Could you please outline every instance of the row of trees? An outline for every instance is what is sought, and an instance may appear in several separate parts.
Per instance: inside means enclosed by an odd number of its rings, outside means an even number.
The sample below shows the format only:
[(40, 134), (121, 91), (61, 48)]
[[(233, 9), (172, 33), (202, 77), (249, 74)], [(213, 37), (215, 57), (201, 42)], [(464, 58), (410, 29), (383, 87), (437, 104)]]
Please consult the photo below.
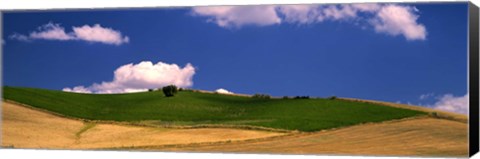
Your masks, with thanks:
[[(270, 95), (266, 94), (262, 94), (256, 93), (258, 94), (254, 94), (252, 97), (252, 98), (265, 99), (270, 99), (271, 97)], [(291, 97), (287, 96), (283, 96), (282, 99), (310, 99), (310, 97), (308, 96), (297, 96)], [(338, 98), (336, 96), (332, 96), (327, 98), (327, 99), (334, 100)]]
[[(174, 85), (169, 85), (161, 88), (165, 96), (168, 97), (172, 97), (176, 95), (178, 91), (182, 91), (184, 89), (180, 88), (180, 89), (178, 88)], [(266, 94), (257, 94), (259, 93), (252, 95), (252, 98), (266, 99), (270, 99), (271, 97), (270, 95)], [(296, 96), (292, 98), (295, 99), (308, 99), (311, 97), (307, 96)], [(332, 97), (328, 97), (328, 99), (333, 100), (337, 99), (337, 97), (335, 96), (330, 96)], [(290, 97), (286, 96), (284, 96), (283, 99), (290, 99)], [(149, 89), (149, 91), (154, 91), (153, 89)]]

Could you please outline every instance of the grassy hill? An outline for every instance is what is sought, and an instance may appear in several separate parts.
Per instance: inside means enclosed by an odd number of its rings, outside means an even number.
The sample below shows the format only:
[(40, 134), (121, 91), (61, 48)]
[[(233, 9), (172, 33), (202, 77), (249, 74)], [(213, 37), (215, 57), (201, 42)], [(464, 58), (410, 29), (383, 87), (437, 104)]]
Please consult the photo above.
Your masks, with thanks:
[(181, 91), (174, 97), (164, 97), (162, 91), (120, 94), (83, 94), (41, 89), (12, 87), (3, 87), (3, 98), (68, 116), (93, 120), (136, 121), (155, 121), (162, 124), (192, 125), (199, 124), (221, 124), (258, 126), (281, 129), (307, 131), (316, 131), (324, 129), (358, 124), (369, 122), (377, 122), (408, 117), (425, 114), (425, 112), (385, 106), (375, 104), (341, 100), (317, 99), (260, 99), (245, 97), (187, 91)]

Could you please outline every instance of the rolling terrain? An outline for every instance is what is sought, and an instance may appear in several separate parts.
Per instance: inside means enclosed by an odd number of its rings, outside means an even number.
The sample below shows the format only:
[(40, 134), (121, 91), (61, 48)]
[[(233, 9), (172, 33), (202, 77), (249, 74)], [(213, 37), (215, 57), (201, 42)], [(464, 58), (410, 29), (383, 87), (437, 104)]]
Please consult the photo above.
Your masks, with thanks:
[(197, 146), (171, 147), (142, 147), (142, 149), (169, 151), (200, 152), (261, 153), (292, 154), (324, 154), (347, 155), (400, 156), (433, 156), (466, 157), (468, 153), (468, 125), (460, 122), (442, 119), (437, 119), (429, 117), (427, 117), (404, 120), (361, 125), (357, 125), (345, 128), (283, 137), (283, 138), (275, 140), (267, 140), (255, 142), (243, 142), (227, 144), (216, 144)]
[(37, 148), (60, 149), (96, 149), (129, 148), (139, 146), (166, 145), (177, 145), (197, 143), (228, 142), (239, 140), (244, 140), (277, 136), (285, 134), (268, 131), (262, 131), (235, 129), (215, 128), (183, 129), (176, 129), (149, 127), (130, 125), (115, 123), (87, 122), (58, 116), (50, 113), (37, 110), (17, 104), (6, 102), (2, 102), (2, 141), (1, 146), (8, 148)]
[(257, 99), (246, 96), (226, 95), (194, 91), (182, 91), (174, 97), (167, 98), (160, 92), (150, 92), (123, 94), (83, 94), (28, 88), (4, 87), (4, 101), (2, 105), (2, 147), (27, 148), (80, 149), (150, 150), (200, 152), (231, 152), (252, 153), (366, 155), (449, 156), (464, 157), (468, 154), (468, 118), (464, 115), (434, 110), (426, 108), (378, 101), (354, 99)]
[(243, 125), (288, 130), (295, 130), (308, 132), (371, 122), (378, 122), (427, 114), (425, 112), (392, 107), (386, 107), (378, 104), (341, 100), (317, 99), (265, 99), (190, 91), (181, 91), (174, 97), (164, 97), (162, 92), (158, 91), (150, 92), (119, 94), (85, 94), (39, 89), (11, 87), (4, 87), (4, 99), (13, 101), (49, 111), (70, 117), (91, 120), (137, 122), (142, 122), (146, 121), (150, 124), (165, 125), (197, 125), (202, 124)]

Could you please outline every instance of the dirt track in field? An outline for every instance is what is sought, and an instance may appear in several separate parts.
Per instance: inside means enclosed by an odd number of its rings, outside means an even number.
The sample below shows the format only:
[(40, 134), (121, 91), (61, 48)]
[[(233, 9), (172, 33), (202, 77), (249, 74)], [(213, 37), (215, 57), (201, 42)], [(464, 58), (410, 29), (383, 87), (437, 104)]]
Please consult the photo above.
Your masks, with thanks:
[(91, 123), (85, 123), (81, 121), (61, 117), (15, 104), (4, 102), (2, 104), (2, 147), (27, 148), (71, 149), (92, 149), (115, 148), (157, 145), (170, 145), (217, 142), (225, 142), (261, 138), (283, 135), (283, 133), (249, 130), (217, 128), (179, 129), (157, 128), (115, 124)]

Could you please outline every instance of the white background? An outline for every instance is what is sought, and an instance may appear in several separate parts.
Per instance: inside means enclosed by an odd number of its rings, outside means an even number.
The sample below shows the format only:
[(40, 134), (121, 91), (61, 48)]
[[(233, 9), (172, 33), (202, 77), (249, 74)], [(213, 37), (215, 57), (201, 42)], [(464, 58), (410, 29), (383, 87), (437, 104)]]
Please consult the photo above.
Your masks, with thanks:
[[(118, 159), (151, 159), (155, 158), (170, 159), (191, 159), (195, 158), (202, 159), (222, 159), (226, 158), (237, 159), (250, 158), (255, 159), (259, 158), (264, 159), (324, 159), (328, 158), (335, 159), (358, 158), (360, 159), (379, 158), (389, 158), (393, 159), (398, 158), (408, 158), (406, 157), (385, 157), (347, 156), (291, 155), (270, 155), (248, 154), (195, 153), (147, 152), (108, 151), (93, 151), (49, 150), (38, 150), (0, 149), (0, 158), (5, 159), (21, 158), (34, 159), (87, 159), (107, 159), (111, 158)], [(283, 4), (314, 3), (338, 3), (373, 2), (379, 2), (374, 0), (284, 0), (280, 1), (276, 0), (225, 0), (221, 1), (215, 0), (169, 0), (171, 1), (163, 0), (0, 0), (0, 9), (4, 11), (9, 10), (29, 10), (33, 9), (37, 10), (54, 9), (79, 8), (122, 8), (145, 7), (185, 6), (206, 5), (235, 5), (258, 4)], [(429, 2), (425, 0), (383, 0), (382, 2)], [(447, 0), (435, 0), (435, 2), (447, 2)], [(480, 159), (480, 155), (478, 154), (473, 158)], [(474, 2), (478, 6), (479, 2)]]

